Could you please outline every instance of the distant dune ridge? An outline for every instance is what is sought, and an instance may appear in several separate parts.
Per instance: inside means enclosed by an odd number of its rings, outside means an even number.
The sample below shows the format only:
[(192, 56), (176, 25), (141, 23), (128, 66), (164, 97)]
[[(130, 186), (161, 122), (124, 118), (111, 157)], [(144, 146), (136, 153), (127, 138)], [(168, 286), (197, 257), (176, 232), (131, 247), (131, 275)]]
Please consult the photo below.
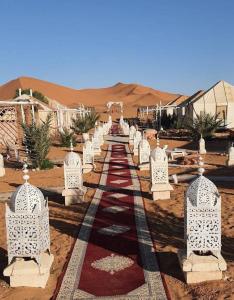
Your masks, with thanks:
[(21, 77), (8, 82), (0, 87), (0, 100), (7, 100), (14, 97), (16, 89), (20, 88), (25, 89), (30, 88), (39, 91), (49, 98), (57, 101), (69, 107), (76, 107), (80, 102), (87, 106), (94, 106), (99, 110), (103, 108), (108, 101), (123, 101), (124, 105), (124, 109), (127, 115), (135, 113), (138, 106), (151, 105), (156, 105), (157, 103), (168, 104), (182, 95), (164, 92), (137, 84), (130, 84), (118, 83), (113, 86), (104, 88), (84, 89), (77, 90), (56, 84), (30, 77)]

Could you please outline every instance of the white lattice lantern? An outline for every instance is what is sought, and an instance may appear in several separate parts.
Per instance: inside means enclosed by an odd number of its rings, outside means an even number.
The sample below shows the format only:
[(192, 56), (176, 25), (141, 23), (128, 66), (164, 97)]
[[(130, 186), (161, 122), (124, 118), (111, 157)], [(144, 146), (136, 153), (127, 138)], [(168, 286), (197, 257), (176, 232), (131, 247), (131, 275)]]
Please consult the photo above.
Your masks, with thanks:
[(212, 182), (201, 174), (197, 179), (192, 182), (188, 189), (186, 193), (185, 206), (185, 222), (186, 226), (185, 231), (185, 235), (187, 242), (187, 258), (194, 251), (200, 251), (204, 252), (211, 251), (221, 251), (221, 198), (217, 189), (213, 182)]
[(134, 135), (133, 144), (133, 153), (136, 157), (138, 154), (138, 148), (139, 144), (142, 139), (142, 137), (141, 132), (137, 130)]
[(0, 154), (0, 177), (6, 176), (5, 175), (4, 160), (4, 159), (2, 154)]
[(158, 146), (151, 152), (150, 157), (150, 162), (151, 184), (151, 191), (153, 194), (153, 200), (164, 199), (170, 199), (170, 191), (174, 189), (172, 187), (169, 183), (168, 172), (168, 159), (166, 154), (165, 149), (160, 148), (158, 142)]
[(7, 235), (8, 265), (4, 270), (3, 274), (10, 277), (10, 285), (13, 287), (24, 286), (45, 288), (50, 273), (50, 269), (54, 258), (50, 251), (49, 213), (48, 207), (48, 203), (45, 199), (41, 191), (36, 187), (28, 183), (29, 176), (28, 175), (27, 165), (25, 163), (24, 168), (24, 177), (25, 183), (17, 188), (10, 199), (10, 203), (6, 205), (6, 223)]
[(89, 172), (93, 169), (94, 163), (94, 153), (93, 146), (91, 141), (86, 141), (83, 147), (83, 169), (84, 173), (88, 173)]
[(151, 150), (149, 142), (144, 138), (140, 141), (138, 148), (139, 155), (138, 153), (139, 161), (139, 165), (137, 166), (141, 169), (139, 170), (148, 170), (149, 168), (149, 159)]
[(80, 157), (77, 153), (73, 152), (73, 148), (71, 144), (71, 150), (66, 156), (64, 162), (64, 172), (65, 188), (63, 191), (62, 195), (65, 196), (65, 205), (69, 205), (73, 203), (77, 203), (81, 202), (86, 191), (83, 185), (82, 164)]
[(133, 126), (130, 126), (129, 133), (129, 144), (132, 145), (133, 145), (134, 136), (136, 132), (136, 130), (135, 126), (131, 125)]
[(203, 176), (204, 168), (199, 168), (200, 176), (191, 183), (186, 192), (185, 197), (184, 211), (185, 225), (185, 240), (187, 247), (186, 254), (182, 251), (179, 252), (179, 257), (185, 276), (187, 283), (195, 283), (209, 280), (222, 279), (222, 271), (226, 270), (226, 264), (221, 254), (221, 198), (217, 188), (212, 181)]
[(22, 257), (36, 258), (35, 259), (39, 265), (41, 254), (50, 249), (49, 217), (48, 203), (45, 199), (41, 191), (36, 187), (27, 182), (29, 177), (25, 174), (24, 179), (27, 181), (22, 185), (18, 187), (11, 197), (9, 205), (6, 205), (6, 215), (7, 237), (8, 259), (9, 264), (12, 262), (13, 258)]

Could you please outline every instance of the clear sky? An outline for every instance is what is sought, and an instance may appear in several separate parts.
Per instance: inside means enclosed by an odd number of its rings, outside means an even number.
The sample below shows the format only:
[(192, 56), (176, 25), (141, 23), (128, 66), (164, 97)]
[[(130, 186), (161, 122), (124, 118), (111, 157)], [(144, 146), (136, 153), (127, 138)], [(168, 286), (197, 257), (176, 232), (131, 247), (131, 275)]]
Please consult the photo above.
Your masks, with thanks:
[(166, 91), (190, 94), (199, 89), (206, 89), (217, 81), (223, 79), (234, 84), (234, 0), (89, 0), (0, 0), (0, 84), (20, 76), (30, 76), (75, 88), (100, 87), (110, 86), (118, 82), (137, 83)]

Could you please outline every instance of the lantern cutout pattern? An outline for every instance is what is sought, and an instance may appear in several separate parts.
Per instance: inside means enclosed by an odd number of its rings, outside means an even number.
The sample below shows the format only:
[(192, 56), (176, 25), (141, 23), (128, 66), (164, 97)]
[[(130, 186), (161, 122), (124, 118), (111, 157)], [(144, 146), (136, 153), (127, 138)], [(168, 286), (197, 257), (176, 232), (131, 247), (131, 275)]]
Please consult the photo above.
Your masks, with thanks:
[(41, 254), (47, 251), (50, 253), (49, 217), (48, 202), (44, 197), (42, 193), (39, 189), (28, 182), (29, 177), (26, 163), (24, 165), (24, 174), (23, 178), (25, 181), (24, 185), (19, 186), (13, 194), (10, 200), (9, 207), (6, 203), (6, 216), (7, 236), (8, 258), (9, 265), (12, 262), (13, 258), (22, 257), (34, 258), (39, 265), (40, 263), (40, 258)]
[(199, 161), (199, 175), (189, 186), (185, 194), (184, 213), (184, 237), (187, 247), (186, 252), (183, 248), (178, 251), (178, 256), (180, 264), (184, 272), (186, 283), (197, 283), (205, 281), (222, 279), (222, 272), (227, 269), (226, 263), (221, 254), (221, 198), (217, 188), (212, 181), (211, 181), (203, 175), (204, 171), (202, 159), (200, 156)]
[(159, 144), (159, 140), (157, 137), (157, 146), (155, 149), (151, 151), (150, 158), (150, 163), (151, 185), (151, 191), (153, 194), (153, 200), (164, 199), (170, 199), (170, 193), (173, 189), (173, 187), (169, 184), (168, 173), (168, 159), (166, 154), (165, 149), (160, 148)]

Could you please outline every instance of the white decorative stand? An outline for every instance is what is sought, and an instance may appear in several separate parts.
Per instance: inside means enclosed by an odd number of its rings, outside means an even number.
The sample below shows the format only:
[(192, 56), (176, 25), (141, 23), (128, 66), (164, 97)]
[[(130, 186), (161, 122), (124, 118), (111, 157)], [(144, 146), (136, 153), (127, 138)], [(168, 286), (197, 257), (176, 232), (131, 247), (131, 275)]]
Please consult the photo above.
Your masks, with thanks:
[(201, 135), (201, 137), (199, 141), (199, 153), (202, 154), (206, 154), (205, 141)]
[(4, 160), (4, 159), (2, 154), (0, 154), (0, 177), (6, 176), (5, 175)]
[(29, 176), (28, 175), (27, 165), (25, 163), (24, 168), (24, 177), (25, 183), (17, 188), (11, 197), (9, 205), (6, 203), (6, 217), (7, 237), (8, 259), (8, 265), (3, 272), (4, 276), (10, 276), (10, 285), (13, 287), (25, 286), (30, 287), (45, 287), (50, 273), (50, 269), (54, 258), (50, 251), (49, 213), (47, 200), (45, 200), (41, 191), (36, 187), (28, 183)]
[(233, 145), (229, 148), (228, 155), (227, 166), (234, 166), (234, 146)]
[(149, 142), (144, 138), (140, 141), (138, 148), (139, 163), (138, 166), (140, 170), (149, 170), (149, 163), (150, 151), (151, 151)]
[(134, 135), (133, 146), (134, 146), (133, 149), (133, 154), (134, 156), (138, 156), (138, 148), (139, 144), (142, 139), (142, 135), (141, 135), (140, 131), (137, 130)]
[(153, 200), (166, 199), (170, 199), (170, 192), (171, 190), (172, 192), (173, 188), (169, 183), (168, 172), (168, 159), (165, 150), (159, 147), (159, 140), (157, 140), (157, 147), (151, 152), (150, 157), (150, 162), (151, 184), (151, 191), (153, 194)]
[(71, 152), (66, 155), (64, 162), (64, 170), (65, 188), (62, 193), (62, 194), (65, 198), (65, 205), (67, 206), (75, 203), (79, 203), (83, 201), (84, 197), (84, 195), (86, 192), (86, 188), (83, 186), (82, 167), (80, 156), (76, 153), (73, 152), (73, 147), (71, 143)]
[[(226, 263), (221, 254), (221, 198), (216, 186), (210, 180), (203, 176), (204, 170), (201, 166), (200, 168), (199, 168), (199, 177), (193, 181), (187, 189), (184, 207), (185, 207), (184, 218), (185, 216), (185, 241), (187, 245), (187, 250), (180, 250), (178, 253), (179, 260), (187, 283), (196, 283), (211, 280), (218, 280), (222, 279), (222, 272), (226, 270), (227, 266)], [(203, 165), (200, 157), (200, 166)]]
[(135, 126), (132, 125), (129, 130), (129, 145), (133, 145), (134, 136), (136, 132), (136, 130)]
[(83, 147), (83, 167), (82, 165), (83, 171), (84, 173), (88, 173), (88, 172), (92, 171), (92, 170), (94, 166), (94, 153), (93, 146), (91, 141), (86, 141)]

